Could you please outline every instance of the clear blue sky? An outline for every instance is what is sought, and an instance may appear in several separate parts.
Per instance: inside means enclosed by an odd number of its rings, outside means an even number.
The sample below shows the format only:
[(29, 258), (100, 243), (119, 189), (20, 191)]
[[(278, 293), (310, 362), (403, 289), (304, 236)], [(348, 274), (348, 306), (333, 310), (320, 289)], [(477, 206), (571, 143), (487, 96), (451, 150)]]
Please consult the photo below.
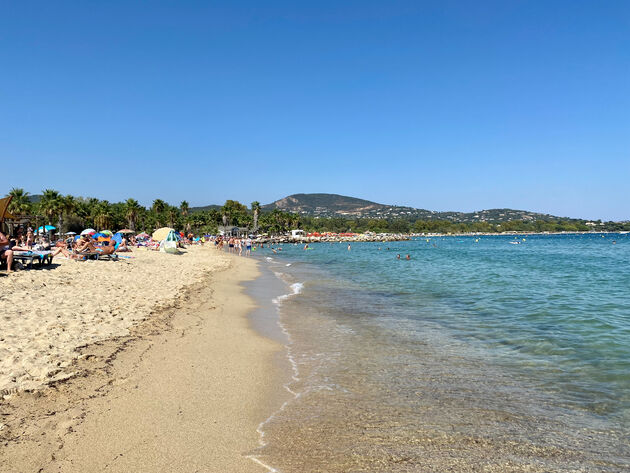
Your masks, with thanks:
[(175, 205), (186, 198), (193, 206), (224, 202), (228, 198), (266, 203), (297, 192), (330, 192), (436, 210), (474, 210), (509, 207), (583, 218), (630, 219), (630, 1), (381, 1), (254, 1), (94, 2), (2, 1), (0, 15), (0, 193), (17, 186), (37, 194), (44, 188), (116, 201), (134, 197), (146, 205), (158, 196)]

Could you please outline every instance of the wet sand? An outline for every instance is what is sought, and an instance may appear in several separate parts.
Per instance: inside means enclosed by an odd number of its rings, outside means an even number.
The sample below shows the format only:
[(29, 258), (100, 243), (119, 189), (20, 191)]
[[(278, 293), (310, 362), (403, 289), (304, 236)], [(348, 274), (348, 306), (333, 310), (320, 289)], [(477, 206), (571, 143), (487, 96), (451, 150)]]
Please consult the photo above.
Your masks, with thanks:
[(254, 301), (245, 295), (239, 283), (257, 277), (255, 261), (222, 255), (230, 263), (228, 269), (211, 273), (185, 290), (167, 306), (131, 329), (129, 335), (98, 341), (80, 349), (71, 366), (75, 376), (52, 382), (47, 388), (5, 396), (0, 406), (0, 472), (34, 472), (263, 472), (268, 470), (248, 457), (260, 444), (256, 427), (277, 407), (274, 358), (283, 349), (280, 344), (259, 335), (250, 326), (246, 315), (254, 308)]

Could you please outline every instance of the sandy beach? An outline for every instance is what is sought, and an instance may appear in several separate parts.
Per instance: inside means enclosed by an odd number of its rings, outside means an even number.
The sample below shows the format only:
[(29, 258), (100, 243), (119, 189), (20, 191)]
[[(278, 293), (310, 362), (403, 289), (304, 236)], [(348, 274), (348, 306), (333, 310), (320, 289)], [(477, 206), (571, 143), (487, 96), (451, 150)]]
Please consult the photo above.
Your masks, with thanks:
[(177, 471), (221, 471), (258, 472), (267, 470), (247, 457), (260, 444), (256, 426), (275, 409), (274, 358), (282, 346), (253, 332), (246, 316), (255, 303), (243, 293), (239, 283), (257, 277), (256, 262), (230, 256), (208, 248), (192, 248), (177, 256), (138, 250), (131, 254), (135, 258), (119, 262), (92, 262), (56, 261), (61, 265), (51, 270), (24, 271), (1, 280), (3, 323), (0, 364), (0, 386), (4, 395), (0, 405), (0, 472)]

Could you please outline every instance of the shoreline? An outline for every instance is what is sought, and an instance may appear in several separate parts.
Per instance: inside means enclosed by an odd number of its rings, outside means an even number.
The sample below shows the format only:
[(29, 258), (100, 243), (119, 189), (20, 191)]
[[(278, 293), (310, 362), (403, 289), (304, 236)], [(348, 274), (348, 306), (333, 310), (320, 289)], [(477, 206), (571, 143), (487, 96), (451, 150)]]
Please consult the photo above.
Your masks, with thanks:
[(47, 388), (13, 394), (0, 401), (0, 470), (8, 472), (139, 471), (218, 471), (262, 472), (271, 470), (257, 463), (251, 455), (260, 445), (258, 428), (261, 422), (279, 407), (278, 388), (273, 382), (283, 374), (275, 361), (284, 346), (257, 333), (248, 316), (256, 306), (254, 300), (245, 293), (242, 283), (256, 278), (260, 274), (256, 260), (226, 256), (230, 267), (212, 273), (189, 287), (166, 307), (134, 326), (129, 335), (98, 341), (79, 349), (80, 353), (73, 363), (74, 376), (51, 382)]

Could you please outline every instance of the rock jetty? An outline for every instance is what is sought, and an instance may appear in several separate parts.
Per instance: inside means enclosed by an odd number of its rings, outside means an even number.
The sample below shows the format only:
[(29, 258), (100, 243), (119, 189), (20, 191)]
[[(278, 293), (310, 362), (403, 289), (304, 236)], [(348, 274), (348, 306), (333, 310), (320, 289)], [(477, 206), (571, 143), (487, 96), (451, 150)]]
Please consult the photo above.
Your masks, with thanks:
[(363, 233), (361, 234), (311, 234), (300, 236), (285, 235), (271, 236), (261, 236), (254, 240), (258, 243), (305, 243), (328, 242), (384, 242), (403, 241), (412, 239), (409, 234), (387, 234)]

